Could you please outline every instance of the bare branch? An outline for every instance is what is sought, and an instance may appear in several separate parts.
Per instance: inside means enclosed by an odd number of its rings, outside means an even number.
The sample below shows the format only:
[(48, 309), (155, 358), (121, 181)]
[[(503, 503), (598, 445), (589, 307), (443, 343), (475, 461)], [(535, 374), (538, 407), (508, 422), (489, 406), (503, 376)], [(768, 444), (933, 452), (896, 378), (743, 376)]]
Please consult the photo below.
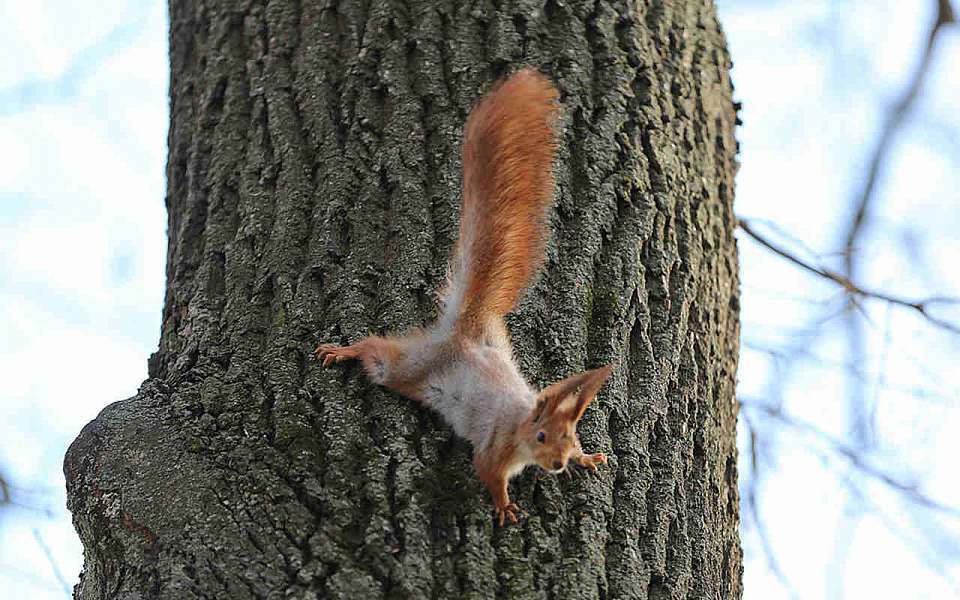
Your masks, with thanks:
[[(957, 404), (959, 396), (949, 395), (931, 387), (920, 385), (910, 385), (886, 381), (874, 381), (877, 375), (864, 371), (861, 367), (865, 360), (855, 360), (845, 361), (826, 358), (811, 351), (807, 348), (799, 348), (792, 352), (788, 352), (747, 338), (742, 341), (742, 346), (745, 350), (762, 354), (779, 363), (789, 363), (800, 358), (810, 363), (813, 367), (826, 370), (835, 369), (848, 375), (865, 385), (874, 384), (884, 391), (888, 392), (908, 395), (919, 400), (932, 402), (942, 405), (950, 405)], [(934, 382), (943, 385), (939, 380)]]
[[(908, 81), (899, 100), (895, 103), (888, 114), (870, 158), (863, 186), (853, 202), (854, 210), (845, 236), (843, 276), (848, 283), (858, 279), (858, 258), (856, 248), (866, 226), (870, 210), (876, 195), (877, 184), (887, 163), (887, 159), (895, 137), (902, 128), (910, 111), (918, 98), (932, 61), (933, 51), (937, 36), (944, 26), (953, 22), (954, 16), (949, 0), (934, 0), (936, 8), (934, 21), (928, 32), (925, 45), (918, 63)], [(859, 388), (852, 388), (849, 402), (850, 422), (857, 445), (869, 444), (873, 435), (871, 421), (866, 417), (871, 411), (866, 397)], [(845, 319), (850, 352), (855, 355), (864, 352), (866, 342), (862, 324), (853, 312), (848, 312)], [(895, 302), (912, 308), (932, 322), (955, 333), (960, 333), (960, 327), (931, 316), (923, 303)], [(866, 317), (866, 313), (858, 303), (856, 294), (850, 294), (849, 299), (851, 308), (858, 310)], [(891, 301), (889, 296), (884, 300)]]
[(70, 586), (64, 577), (57, 565), (52, 552), (43, 539), (39, 529), (33, 527), (32, 532), (35, 539), (42, 550), (50, 565), (52, 571), (61, 588), (68, 598), (72, 596)]
[(895, 305), (911, 309), (917, 312), (928, 321), (938, 327), (956, 334), (960, 335), (960, 326), (930, 314), (928, 308), (934, 304), (960, 303), (960, 298), (952, 298), (940, 296), (936, 296), (919, 300), (912, 300), (873, 290), (867, 289), (856, 283), (846, 276), (821, 266), (812, 265), (785, 249), (770, 241), (756, 231), (747, 219), (739, 218), (738, 223), (740, 228), (758, 243), (792, 263), (813, 274), (837, 284), (849, 295), (882, 301)]
[(9, 485), (2, 475), (0, 475), (0, 506), (11, 503), (10, 485)]
[(758, 446), (759, 434), (752, 421), (747, 415), (742, 413), (749, 435), (749, 451), (751, 459), (751, 477), (747, 480), (744, 498), (747, 512), (750, 516), (766, 560), (768, 569), (792, 598), (798, 598), (797, 593), (781, 568), (775, 552), (769, 538), (765, 522), (762, 518), (759, 511), (759, 486), (760, 478), (758, 474), (759, 454)]
[(955, 22), (955, 16), (949, 0), (934, 0), (936, 7), (935, 19), (928, 33), (925, 47), (919, 63), (915, 69), (901, 97), (891, 109), (869, 162), (867, 173), (862, 190), (858, 194), (855, 211), (845, 237), (845, 270), (848, 276), (853, 276), (854, 260), (854, 249), (861, 233), (881, 175), (893, 140), (918, 97), (929, 69), (937, 36), (943, 27)]
[(874, 466), (867, 461), (861, 453), (812, 424), (796, 419), (774, 406), (761, 402), (754, 402), (740, 398), (740, 405), (760, 412), (792, 428), (809, 434), (823, 442), (834, 452), (844, 458), (856, 469), (878, 480), (916, 504), (960, 519), (960, 509), (943, 503), (929, 497), (919, 490), (915, 485), (904, 482)]
[[(836, 468), (829, 459), (824, 450), (815, 450), (822, 460), (825, 469), (829, 469), (838, 479), (851, 496), (856, 500), (858, 508), (864, 513), (868, 513), (882, 524), (890, 533), (898, 538), (906, 545), (913, 547), (919, 558), (926, 564), (928, 569), (937, 574), (951, 587), (960, 592), (957, 582), (950, 574), (941, 551), (935, 547), (929, 532), (920, 532), (920, 535), (913, 535), (896, 522), (862, 489), (854, 478)], [(910, 515), (910, 511), (905, 514)]]

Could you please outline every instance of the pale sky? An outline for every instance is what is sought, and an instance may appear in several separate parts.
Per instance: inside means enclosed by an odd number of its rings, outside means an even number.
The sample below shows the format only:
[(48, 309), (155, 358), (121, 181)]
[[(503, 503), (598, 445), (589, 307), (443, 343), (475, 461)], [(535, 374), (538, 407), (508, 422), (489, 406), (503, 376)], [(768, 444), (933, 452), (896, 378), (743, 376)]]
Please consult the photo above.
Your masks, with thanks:
[[(102, 1), (94, 12), (83, 2), (0, 0), (0, 187), (0, 342), (0, 470), (18, 486), (13, 496), (21, 505), (0, 512), (0, 598), (65, 598), (53, 565), (72, 587), (82, 566), (82, 550), (65, 509), (61, 463), (67, 444), (107, 403), (132, 396), (146, 376), (146, 362), (159, 337), (165, 254), (164, 168), (167, 126), (166, 3)], [(838, 266), (839, 236), (880, 123), (917, 59), (932, 1), (775, 2), (727, 0), (719, 6), (734, 62), (735, 97), (743, 103), (736, 213), (775, 226), (766, 233), (815, 261)], [(805, 347), (807, 353), (784, 372), (757, 348), (782, 346), (841, 301), (832, 285), (811, 278), (741, 235), (743, 349), (738, 394), (754, 402), (781, 401), (788, 415), (843, 440), (845, 430), (846, 364), (861, 372), (874, 412), (876, 439), (869, 463), (946, 504), (960, 506), (955, 457), (960, 455), (957, 362), (960, 338), (939, 332), (906, 311), (867, 302), (869, 352), (860, 358), (846, 355), (839, 319)], [(798, 598), (946, 598), (960, 595), (960, 521), (905, 504), (885, 486), (850, 469), (818, 439), (769, 422), (762, 430), (760, 512), (777, 561)], [(960, 293), (960, 185), (960, 117), (956, 99), (960, 84), (960, 33), (942, 34), (925, 93), (895, 145), (877, 198), (878, 220), (864, 241), (865, 283), (906, 297)], [(745, 596), (748, 600), (792, 597), (769, 568), (755, 529), (744, 517)], [(741, 480), (749, 479), (745, 429), (741, 427)], [(853, 481), (865, 496), (852, 505), (844, 481)]]

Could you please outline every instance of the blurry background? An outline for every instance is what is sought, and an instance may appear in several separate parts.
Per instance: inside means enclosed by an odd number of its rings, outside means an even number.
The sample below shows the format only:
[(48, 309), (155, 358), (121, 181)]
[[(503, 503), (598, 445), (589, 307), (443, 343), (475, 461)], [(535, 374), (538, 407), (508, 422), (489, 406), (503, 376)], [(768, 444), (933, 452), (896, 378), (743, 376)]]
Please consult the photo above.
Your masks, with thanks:
[[(946, 0), (826, 0), (822, 1), (722, 0), (718, 5), (734, 62), (735, 98), (742, 103), (741, 157), (736, 210), (751, 232), (810, 268), (797, 266), (740, 230), (743, 323), (739, 394), (742, 404), (739, 436), (746, 598), (960, 597), (960, 405), (960, 305), (940, 298), (960, 295), (960, 27), (933, 27), (946, 16)], [(67, 446), (104, 405), (134, 395), (159, 336), (165, 253), (164, 173), (167, 120), (166, 3), (110, 0), (97, 3), (0, 0), (0, 170), (0, 598), (66, 598), (80, 571), (83, 552), (66, 512), (61, 460)], [(869, 294), (850, 293), (852, 283)]]

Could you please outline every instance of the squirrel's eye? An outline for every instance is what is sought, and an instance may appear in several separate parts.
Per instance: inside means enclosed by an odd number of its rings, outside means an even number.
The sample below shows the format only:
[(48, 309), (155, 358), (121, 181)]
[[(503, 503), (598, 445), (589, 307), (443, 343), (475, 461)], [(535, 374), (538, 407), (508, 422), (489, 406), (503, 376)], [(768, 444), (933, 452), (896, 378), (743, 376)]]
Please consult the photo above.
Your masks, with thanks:
[(540, 444), (545, 442), (545, 434), (543, 431), (539, 431), (537, 435), (537, 440)]

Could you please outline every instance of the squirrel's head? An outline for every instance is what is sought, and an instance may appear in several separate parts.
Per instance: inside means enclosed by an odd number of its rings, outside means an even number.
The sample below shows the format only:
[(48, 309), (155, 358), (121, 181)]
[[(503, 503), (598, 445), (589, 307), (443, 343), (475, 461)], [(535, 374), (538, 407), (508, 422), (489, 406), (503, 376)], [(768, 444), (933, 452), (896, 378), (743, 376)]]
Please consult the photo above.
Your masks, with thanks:
[(527, 442), (538, 465), (546, 471), (558, 473), (565, 469), (571, 456), (576, 454), (579, 446), (576, 430), (577, 423), (613, 369), (612, 364), (569, 377), (553, 384), (539, 393), (536, 405), (524, 429), (524, 435), (528, 437)]

